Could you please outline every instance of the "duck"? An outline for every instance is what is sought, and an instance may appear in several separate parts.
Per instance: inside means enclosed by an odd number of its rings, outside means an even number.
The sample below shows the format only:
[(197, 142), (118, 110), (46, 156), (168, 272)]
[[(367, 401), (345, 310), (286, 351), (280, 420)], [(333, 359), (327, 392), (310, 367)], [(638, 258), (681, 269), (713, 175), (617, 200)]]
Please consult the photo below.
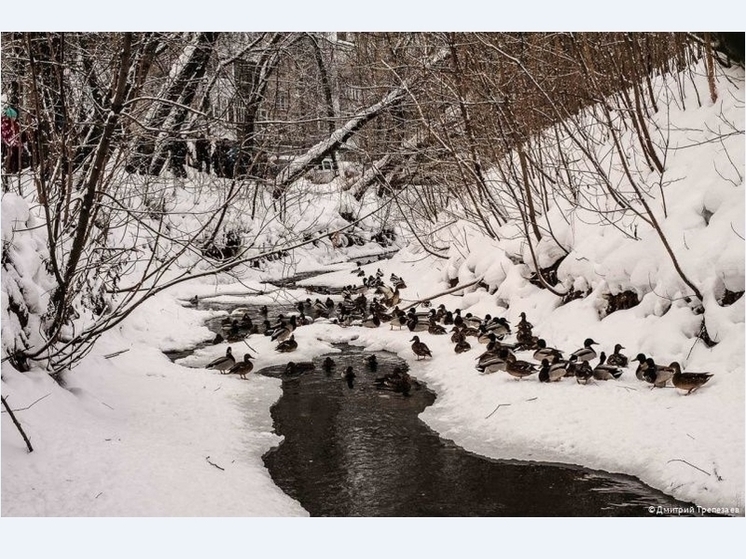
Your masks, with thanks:
[(508, 361), (510, 358), (507, 351), (500, 349), (497, 353), (483, 354), (478, 360), (476, 368), (481, 374), (490, 374), (499, 371), (506, 371)]
[(394, 392), (401, 393), (405, 396), (409, 396), (413, 384), (411, 378), (407, 372), (399, 367), (395, 367), (391, 373), (379, 378), (375, 379), (374, 383), (378, 389), (390, 390)]
[(599, 363), (593, 370), (593, 375), (594, 379), (604, 381), (615, 379), (618, 379), (622, 374), (622, 370), (615, 366), (606, 363), (606, 354), (602, 351), (599, 357)]
[(296, 350), (298, 346), (297, 342), (294, 338), (294, 334), (291, 334), (289, 338), (279, 343), (276, 348), (276, 351), (283, 352), (291, 352)]
[(582, 384), (586, 385), (594, 376), (594, 371), (589, 362), (587, 361), (582, 361), (575, 365), (575, 376), (577, 384)]
[(458, 354), (463, 353), (471, 349), (471, 345), (463, 338), (459, 338), (454, 347), (454, 351)]
[(567, 364), (570, 362), (561, 360), (556, 354), (550, 362), (548, 359), (542, 359), (541, 363), (542, 365), (542, 370), (540, 371), (539, 380), (547, 379), (541, 382), (557, 382), (567, 375)]
[(578, 362), (587, 361), (591, 361), (597, 357), (597, 352), (590, 346), (598, 344), (593, 339), (587, 338), (584, 342), (584, 347), (573, 352), (570, 357), (575, 356)]
[(367, 365), (369, 369), (374, 370), (376, 370), (378, 365), (377, 358), (375, 354), (372, 354), (365, 359)]
[(417, 359), (428, 357), (432, 358), (431, 351), (425, 343), (421, 342), (418, 336), (414, 336), (410, 341), (413, 342), (411, 347), (413, 351), (417, 356)]
[(477, 329), (483, 324), (483, 320), (477, 316), (471, 314), (473, 313), (467, 313), (463, 319), (466, 326), (472, 328)]
[(283, 321), (276, 327), (271, 336), (272, 341), (282, 342), (288, 339), (297, 327), (297, 320), (296, 315), (292, 315), (287, 323)]
[(531, 375), (537, 372), (536, 365), (526, 361), (518, 360), (513, 356), (509, 355), (506, 360), (506, 366), (505, 371), (512, 376), (519, 380), (523, 378)]
[(643, 353), (639, 353), (632, 361), (638, 361), (639, 363), (636, 370), (636, 376), (638, 380), (642, 381), (644, 380), (643, 376), (644, 372), (647, 367), (647, 356)]
[(608, 364), (613, 366), (620, 367), (627, 367), (629, 362), (628, 357), (620, 352), (621, 349), (625, 349), (622, 345), (617, 343), (614, 348), (614, 352), (608, 356)]
[(450, 311), (446, 311), (444, 317), (443, 315), (442, 321), (444, 325), (453, 325), (454, 323), (454, 317), (452, 312)]
[(429, 330), (429, 323), (419, 320), (415, 315), (411, 315), (408, 319), (406, 324), (409, 330), (413, 332), (421, 332)]
[(486, 323), (486, 329), (494, 334), (501, 339), (510, 334), (511, 330), (509, 323), (504, 317), (495, 317)]
[(332, 370), (336, 368), (336, 364), (335, 363), (331, 357), (327, 356), (324, 360), (322, 364), (322, 367), (324, 371), (328, 374), (332, 372)]
[(431, 335), (444, 335), (447, 333), (446, 329), (442, 326), (436, 323), (435, 319), (433, 314), (429, 320), (428, 331)]
[(464, 320), (460, 313), (461, 313), (460, 309), (456, 309), (454, 312), (453, 319), (453, 325), (460, 328), (464, 326)]
[(212, 341), (212, 344), (215, 345), (222, 343), (224, 340), (223, 336), (219, 333), (218, 333)]
[(315, 369), (315, 365), (311, 362), (295, 362), (291, 361), (287, 363), (285, 370), (285, 374), (292, 375), (298, 375)]
[(396, 314), (395, 314), (390, 323), (390, 329), (391, 331), (394, 327), (398, 327), (400, 331), (403, 326), (407, 325), (408, 319), (406, 313), (400, 311)]
[(221, 371), (230, 369), (235, 363), (235, 359), (232, 353), (232, 348), (229, 346), (226, 350), (225, 356), (220, 357), (214, 360), (207, 364), (206, 368)]
[(242, 379), (246, 379), (246, 374), (250, 373), (253, 369), (253, 363), (249, 360), (255, 358), (248, 353), (245, 353), (243, 361), (237, 362), (226, 371), (221, 372), (221, 374), (238, 374)]
[(657, 365), (652, 358), (647, 358), (646, 363), (646, 367), (643, 373), (643, 380), (649, 383), (653, 384), (653, 388), (664, 388), (667, 384), (670, 379), (671, 381), (675, 372), (674, 368)]
[(379, 317), (376, 315), (374, 315), (370, 317), (363, 321), (362, 326), (368, 328), (376, 328), (380, 326), (381, 325), (381, 321)]
[(675, 371), (671, 379), (675, 388), (682, 390), (686, 390), (686, 396), (697, 390), (706, 383), (714, 376), (712, 373), (702, 372), (682, 372), (678, 362), (673, 362), (668, 366)]
[(534, 352), (533, 357), (536, 361), (540, 362), (544, 359), (550, 360), (556, 354), (561, 360), (563, 357), (562, 352), (556, 348), (548, 347), (546, 341), (540, 338), (537, 341), (538, 349)]
[(346, 381), (349, 388), (353, 388), (354, 386), (354, 380), (356, 377), (352, 366), (348, 366), (345, 371), (343, 375), (343, 377)]
[(189, 298), (189, 303), (195, 307), (197, 307), (199, 303), (199, 299), (198, 295), (195, 295), (195, 296), (190, 299)]
[(263, 305), (260, 309), (260, 313), (265, 319), (268, 318), (268, 309), (266, 305)]

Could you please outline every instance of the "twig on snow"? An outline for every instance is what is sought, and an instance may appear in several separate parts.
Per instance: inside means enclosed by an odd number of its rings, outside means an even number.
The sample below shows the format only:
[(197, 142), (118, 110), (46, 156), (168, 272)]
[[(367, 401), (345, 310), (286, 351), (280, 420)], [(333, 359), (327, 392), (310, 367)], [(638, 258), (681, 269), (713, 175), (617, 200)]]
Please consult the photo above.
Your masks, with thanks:
[(222, 467), (210, 461), (209, 456), (208, 456), (204, 459), (210, 464), (222, 471), (226, 471)]
[(105, 360), (106, 359), (110, 359), (119, 355), (127, 352), (130, 351), (130, 347), (126, 349), (122, 350), (110, 354), (104, 355)]
[(685, 460), (681, 459), (672, 459), (667, 462), (667, 463), (674, 462), (682, 462), (690, 466), (691, 467), (696, 469), (705, 474), (709, 476), (711, 476), (712, 475), (708, 472), (696, 466)]
[(486, 419), (493, 415), (500, 407), (505, 406), (509, 406), (512, 404), (508, 403), (501, 403), (487, 416), (484, 418)]

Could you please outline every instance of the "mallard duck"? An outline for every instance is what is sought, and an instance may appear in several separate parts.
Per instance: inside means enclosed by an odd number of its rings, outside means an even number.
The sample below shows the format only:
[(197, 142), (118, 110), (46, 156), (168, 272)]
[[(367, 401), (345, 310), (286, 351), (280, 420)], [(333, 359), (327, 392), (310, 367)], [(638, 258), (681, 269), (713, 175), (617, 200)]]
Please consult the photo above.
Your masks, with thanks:
[(345, 371), (343, 375), (343, 377), (346, 381), (349, 388), (353, 388), (354, 386), (354, 380), (356, 377), (352, 366), (348, 366)]
[(605, 352), (601, 351), (599, 358), (599, 363), (593, 370), (593, 379), (605, 381), (619, 378), (622, 373), (621, 369), (606, 363), (606, 357)]
[(459, 354), (470, 350), (471, 349), (471, 345), (463, 338), (459, 338), (454, 347), (454, 349), (455, 353)]
[(327, 356), (324, 360), (322, 364), (322, 367), (324, 371), (328, 374), (332, 372), (336, 367), (335, 363), (331, 357)]
[(526, 361), (518, 360), (513, 356), (509, 356), (506, 360), (506, 372), (512, 376), (520, 380), (537, 372), (536, 365)]
[(638, 355), (631, 361), (638, 361), (639, 363), (635, 373), (638, 380), (643, 381), (643, 376), (644, 372), (647, 367), (647, 359), (646, 355), (642, 353), (638, 353)]
[(476, 369), (483, 374), (490, 374), (499, 371), (506, 371), (509, 358), (507, 350), (502, 349), (495, 353), (486, 353), (479, 357)]
[[(570, 361), (566, 361), (560, 360), (558, 356), (554, 355), (551, 362), (547, 360), (547, 368), (545, 373), (546, 381), (544, 382), (555, 382), (560, 380), (567, 375), (570, 370), (574, 373), (574, 362)], [(544, 367), (542, 359), (542, 369)]]
[(454, 317), (452, 312), (451, 311), (447, 311), (442, 319), (444, 325), (453, 325), (454, 323)]
[(470, 313), (466, 313), (463, 319), (465, 326), (477, 329), (482, 325), (483, 319)]
[(530, 332), (533, 327), (531, 323), (527, 321), (526, 314), (525, 312), (521, 312), (520, 315), (521, 319), (517, 325), (517, 329), (520, 331), (526, 331)]
[(207, 364), (206, 368), (221, 371), (230, 369), (235, 363), (235, 359), (232, 354), (232, 347), (227, 347), (225, 355), (214, 360)]
[(291, 361), (287, 363), (285, 370), (285, 374), (292, 375), (298, 375), (315, 369), (315, 365), (311, 362), (295, 362)]
[(614, 348), (614, 352), (608, 356), (608, 365), (619, 367), (627, 367), (629, 362), (628, 357), (620, 352), (621, 349), (626, 349), (620, 344), (616, 344)]
[(253, 369), (253, 363), (249, 360), (254, 358), (250, 354), (246, 353), (244, 357), (243, 361), (236, 363), (226, 371), (220, 373), (223, 374), (238, 374), (242, 379), (246, 379), (246, 374), (250, 373)]
[(391, 282), (394, 287), (400, 289), (405, 289), (407, 286), (403, 279), (400, 277), (392, 273), (390, 279)]
[(368, 356), (365, 360), (368, 367), (372, 370), (376, 370), (378, 365), (377, 358), (375, 354), (370, 354), (372, 355)]
[(550, 360), (555, 354), (562, 360), (562, 352), (556, 348), (548, 347), (546, 341), (543, 339), (538, 339), (537, 342), (538, 349), (534, 352), (533, 357), (536, 361), (540, 362), (544, 359)]
[(268, 309), (266, 305), (263, 305), (260, 309), (260, 314), (266, 319), (268, 316)]
[(447, 333), (444, 327), (436, 323), (434, 316), (429, 319), (428, 332), (432, 335), (444, 335)]
[(271, 336), (272, 341), (282, 342), (289, 338), (294, 331), (297, 327), (297, 320), (296, 315), (291, 315), (287, 323), (284, 321), (284, 317), (282, 317), (281, 321), (272, 333)]
[(582, 362), (575, 364), (575, 377), (578, 384), (586, 384), (594, 377), (594, 373), (593, 369), (588, 361), (582, 361)]
[(212, 345), (216, 345), (223, 342), (224, 340), (223, 336), (219, 333), (218, 333), (212, 341)]
[(376, 328), (380, 326), (381, 325), (381, 321), (379, 317), (375, 315), (371, 317), (370, 317), (363, 321), (362, 326), (368, 328)]
[(697, 390), (714, 376), (712, 373), (700, 372), (682, 372), (678, 362), (673, 362), (668, 366), (675, 371), (671, 379), (673, 384), (677, 389), (686, 390), (686, 396)]
[(578, 362), (587, 361), (591, 361), (597, 357), (595, 350), (590, 346), (598, 344), (590, 338), (587, 338), (584, 342), (584, 347), (573, 352), (570, 356), (575, 356)]
[(431, 352), (427, 345), (420, 341), (419, 336), (414, 336), (411, 340), (413, 343), (411, 347), (413, 351), (417, 356), (417, 359), (428, 357), (432, 358)]
[(453, 317), (453, 325), (460, 328), (464, 326), (464, 320), (460, 313), (461, 313), (460, 309), (456, 309), (454, 312)]
[(427, 322), (421, 321), (415, 316), (410, 316), (408, 319), (406, 324), (409, 330), (413, 332), (421, 332), (429, 330), (429, 325)]
[(390, 323), (390, 331), (395, 327), (399, 327), (400, 331), (403, 326), (407, 325), (408, 319), (406, 313), (399, 311), (392, 319)]
[(195, 296), (190, 299), (189, 298), (189, 303), (195, 307), (197, 307), (199, 303), (199, 298), (196, 294)]
[(549, 362), (547, 358), (543, 358), (541, 361), (541, 365), (538, 378), (540, 382), (550, 382), (550, 378), (549, 374), (550, 366)]
[(668, 367), (657, 365), (652, 358), (647, 358), (646, 362), (646, 366), (642, 374), (644, 380), (649, 383), (653, 384), (653, 388), (663, 388), (667, 385), (668, 381), (672, 379), (675, 371), (672, 367)]
[(296, 350), (298, 346), (297, 342), (294, 337), (292, 333), (289, 338), (279, 343), (276, 348), (276, 351), (281, 352), (291, 352)]

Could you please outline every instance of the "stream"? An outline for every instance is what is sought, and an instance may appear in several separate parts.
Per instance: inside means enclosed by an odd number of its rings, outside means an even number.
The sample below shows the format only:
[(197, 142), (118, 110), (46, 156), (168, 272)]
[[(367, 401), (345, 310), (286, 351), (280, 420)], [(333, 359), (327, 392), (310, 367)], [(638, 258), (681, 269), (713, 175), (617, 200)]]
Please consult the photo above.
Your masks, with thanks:
[[(437, 395), (416, 380), (409, 396), (377, 388), (374, 380), (407, 363), (392, 353), (376, 352), (378, 366), (372, 371), (364, 359), (372, 354), (352, 345), (341, 344), (341, 353), (329, 354), (335, 363), (334, 371), (325, 372), (321, 365), (326, 355), (314, 359), (315, 369), (299, 374), (286, 374), (284, 364), (253, 372), (282, 379), (282, 396), (271, 408), (275, 431), (284, 437), (282, 443), (265, 454), (264, 462), (275, 483), (313, 516), (429, 516), (649, 516), (648, 507), (686, 508), (690, 506), (644, 484), (633, 477), (592, 470), (578, 466), (498, 460), (474, 454), (441, 437), (418, 418), (420, 413), (435, 401)], [(280, 313), (293, 312), (293, 304), (270, 307), (270, 320)], [(247, 310), (255, 321), (262, 321), (258, 306), (239, 305)], [(342, 376), (347, 366), (353, 366), (356, 376), (350, 384)], [(207, 323), (215, 333), (221, 330), (220, 318)], [(194, 350), (168, 353), (173, 360), (186, 356)]]

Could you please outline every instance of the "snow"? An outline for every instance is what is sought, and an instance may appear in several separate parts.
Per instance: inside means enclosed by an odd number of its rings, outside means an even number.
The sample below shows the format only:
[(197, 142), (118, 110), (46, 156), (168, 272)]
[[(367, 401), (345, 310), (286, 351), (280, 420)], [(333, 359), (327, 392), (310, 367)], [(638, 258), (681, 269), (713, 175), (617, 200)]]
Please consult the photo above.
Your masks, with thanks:
[[(292, 360), (305, 360), (334, 350), (331, 344), (346, 341), (368, 349), (393, 351), (410, 363), (412, 374), (437, 392), (437, 401), (420, 415), (432, 429), (466, 449), (491, 458), (574, 464), (635, 476), (652, 487), (703, 507), (723, 507), (744, 513), (744, 300), (719, 306), (724, 290), (744, 291), (743, 133), (705, 144), (694, 130), (715, 129), (722, 116), (743, 126), (743, 71), (733, 70), (732, 95), (722, 95), (717, 105), (656, 116), (674, 122), (670, 145), (691, 146), (668, 153), (665, 214), (659, 193), (653, 192), (651, 204), (682, 267), (703, 293), (702, 314), (691, 303), (689, 288), (681, 281), (655, 231), (638, 219), (634, 235), (628, 222), (600, 229), (589, 211), (570, 212), (561, 200), (553, 211), (556, 241), (546, 240), (536, 246), (542, 267), (568, 253), (558, 270), (559, 290), (580, 290), (589, 295), (562, 305), (558, 297), (528, 282), (531, 269), (514, 258), (532, 262), (512, 223), (497, 229), (499, 240), (485, 238), (471, 225), (460, 221), (441, 231), (449, 247), (447, 260), (427, 255), (414, 240), (389, 260), (361, 266), (368, 273), (398, 274), (407, 282), (402, 305), (446, 291), (453, 277), (463, 284), (482, 278), (488, 289), (473, 286), (434, 301), (478, 315), (505, 316), (514, 326), (525, 311), (536, 335), (570, 353), (591, 336), (608, 355), (619, 342), (631, 357), (642, 351), (664, 365), (677, 360), (689, 371), (710, 371), (716, 376), (701, 390), (687, 397), (672, 388), (651, 390), (628, 369), (619, 380), (581, 386), (568, 379), (547, 386), (533, 377), (519, 381), (505, 374), (480, 375), (473, 366), (480, 347), (456, 356), (447, 336), (418, 335), (432, 350), (433, 360), (414, 360), (408, 331), (338, 326), (320, 321), (295, 331), (299, 347)], [(261, 270), (245, 267), (233, 273), (176, 285), (152, 298), (96, 344), (88, 357), (64, 377), (64, 389), (40, 369), (20, 374), (5, 360), (2, 365), (2, 390), (36, 449), (30, 454), (6, 413), (2, 414), (2, 516), (7, 517), (306, 517), (301, 505), (274, 485), (260, 457), (282, 439), (273, 432), (269, 408), (281, 395), (280, 380), (253, 374), (246, 381), (204, 369), (206, 363), (225, 352), (225, 343), (197, 350), (193, 355), (172, 364), (161, 352), (189, 347), (212, 338), (203, 321), (222, 312), (195, 309), (183, 304), (192, 296), (235, 305), (289, 303), (309, 297), (303, 289), (268, 291), (268, 281), (297, 271), (322, 270), (328, 272), (298, 283), (341, 287), (358, 281), (349, 262), (371, 253), (370, 245), (335, 248), (325, 241), (293, 251), (290, 260), (265, 262)], [(28, 201), (13, 194), (2, 195), (2, 235), (21, 270), (3, 270), (2, 311), (4, 345), (22, 330), (8, 310), (8, 294), (23, 294), (33, 314), (25, 335), (33, 340), (52, 284), (42, 267), (44, 231)], [(333, 185), (316, 190), (299, 227), (317, 232), (342, 225), (333, 209), (344, 203), (363, 216), (375, 201), (339, 197)], [(247, 339), (256, 369), (289, 361), (262, 335)], [(269, 245), (293, 232), (293, 224), (269, 219), (254, 230), (257, 246)], [(606, 294), (636, 291), (641, 304), (605, 316)], [(256, 522), (250, 535), (277, 541), (286, 536)], [(709, 349), (696, 339), (703, 317), (715, 346)], [(377, 228), (372, 217), (359, 226), (363, 235)], [(247, 351), (240, 343), (232, 345), (237, 356)], [(176, 200), (177, 208), (186, 215), (185, 200)], [(397, 524), (386, 523), (386, 530), (400, 530)], [(189, 542), (195, 535), (179, 533)]]

